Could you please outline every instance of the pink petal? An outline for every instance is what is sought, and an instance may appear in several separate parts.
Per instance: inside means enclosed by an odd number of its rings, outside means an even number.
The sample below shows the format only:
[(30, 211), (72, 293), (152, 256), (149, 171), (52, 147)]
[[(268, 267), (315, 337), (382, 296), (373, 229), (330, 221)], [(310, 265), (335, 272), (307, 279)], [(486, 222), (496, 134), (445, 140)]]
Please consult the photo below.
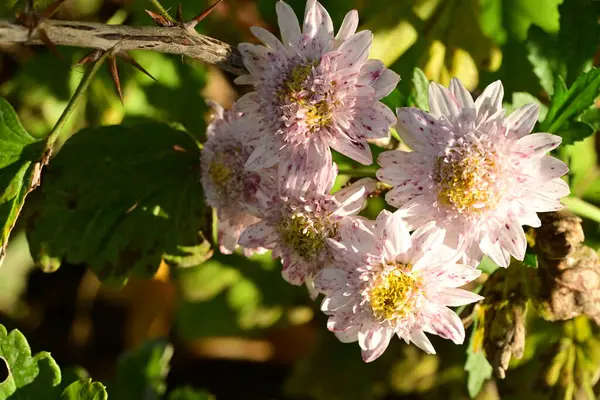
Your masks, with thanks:
[(276, 11), (278, 19), (278, 23), (281, 33), (283, 45), (287, 45), (297, 42), (301, 35), (300, 26), (296, 15), (291, 7), (286, 3), (282, 1), (276, 2)]
[(285, 264), (282, 270), (282, 277), (290, 284), (298, 286), (303, 284), (308, 274), (307, 267), (305, 262), (301, 260), (293, 260)]
[(242, 246), (249, 248), (264, 247), (268, 247), (274, 243), (278, 236), (277, 232), (264, 221), (261, 221), (248, 227), (243, 231), (239, 238), (238, 243)]
[(242, 55), (244, 64), (250, 73), (251, 75), (260, 76), (264, 74), (264, 72), (270, 69), (269, 63), (269, 59), (267, 56), (268, 49), (264, 46), (260, 46), (248, 43), (239, 43), (238, 49)]
[(393, 186), (407, 187), (408, 185), (412, 185), (417, 179), (410, 169), (406, 168), (406, 163), (401, 161), (403, 156), (408, 156), (404, 159), (408, 159), (409, 153), (395, 150), (392, 151), (381, 153), (378, 159), (378, 164), (383, 165), (393, 158), (393, 162), (399, 165), (390, 165), (377, 170), (376, 175), (378, 179)]
[[(374, 222), (362, 217), (348, 217), (341, 220), (339, 227), (339, 234), (343, 243), (349, 248), (355, 251), (359, 257), (361, 256), (375, 253)], [(353, 253), (346, 250), (344, 252), (348, 254)], [(360, 263), (360, 257), (356, 260)]]
[(257, 171), (268, 168), (279, 162), (279, 152), (281, 149), (281, 145), (280, 141), (273, 137), (264, 136), (259, 145), (254, 150), (246, 162), (245, 166), (248, 170)]
[(338, 61), (338, 69), (351, 68), (362, 65), (367, 60), (370, 49), (372, 43), (373, 35), (370, 31), (365, 30), (353, 35), (340, 46), (338, 50), (342, 54)]
[(442, 228), (432, 221), (414, 231), (411, 237), (412, 246), (408, 257), (413, 266), (413, 271), (417, 271), (433, 263), (439, 255), (435, 253), (441, 248), (445, 235), (446, 231)]
[(392, 92), (400, 80), (400, 76), (391, 70), (387, 69), (381, 60), (370, 59), (365, 62), (360, 71), (359, 83), (373, 87), (374, 91), (374, 99), (379, 100)]
[(500, 79), (487, 86), (483, 93), (479, 96), (475, 102), (476, 107), (478, 116), (487, 114), (488, 116), (492, 115), (496, 113), (502, 109), (502, 101), (504, 93), (504, 89)]
[(426, 276), (428, 281), (432, 282), (436, 282), (441, 285), (447, 287), (454, 288), (463, 286), (468, 283), (473, 281), (481, 275), (481, 271), (472, 267), (455, 264), (449, 265), (442, 263), (440, 263), (431, 268), (425, 268), (421, 270), (423, 275)]
[(569, 170), (568, 166), (563, 162), (549, 155), (545, 155), (540, 159), (539, 168), (538, 174), (536, 178), (538, 178), (543, 181), (555, 179), (560, 177), (566, 174)]
[[(377, 343), (374, 347), (367, 350), (362, 350), (361, 353), (363, 361), (368, 363), (373, 361), (380, 357), (387, 348), (389, 344), (390, 340), (394, 333), (392, 329), (387, 328), (383, 328), (383, 332), (381, 336), (376, 339), (378, 339)], [(360, 341), (360, 331), (359, 333), (359, 343)]]
[(483, 253), (489, 257), (494, 263), (503, 268), (507, 268), (510, 262), (510, 253), (501, 251), (503, 250), (499, 242), (497, 241), (492, 242), (490, 238), (486, 235), (481, 238), (479, 242), (479, 246)]
[(317, 40), (321, 51), (326, 51), (330, 49), (332, 43), (334, 30), (332, 21), (326, 9), (318, 2), (314, 0), (308, 0), (306, 6), (303, 33), (309, 37)]
[(390, 191), (385, 195), (385, 199), (387, 203), (398, 208), (402, 208), (407, 203), (423, 195), (418, 189), (411, 185), (408, 185), (403, 187), (401, 186), (396, 187)]
[(549, 181), (544, 182), (537, 186), (534, 190), (536, 196), (541, 196), (549, 198), (558, 199), (570, 195), (570, 190), (569, 186), (566, 182), (559, 178), (556, 178)]
[(520, 147), (520, 151), (527, 157), (540, 157), (559, 146), (562, 140), (561, 136), (554, 135), (547, 133), (533, 133), (520, 138), (517, 142)]
[(335, 293), (324, 298), (321, 305), (321, 311), (329, 313), (336, 311), (348, 305), (354, 299), (349, 296), (344, 296), (340, 293)]
[(356, 121), (360, 127), (362, 132), (367, 139), (380, 139), (389, 137), (389, 130), (396, 122), (396, 117), (390, 108), (380, 102), (375, 102), (368, 107), (364, 107), (358, 110)]
[(359, 19), (357, 10), (352, 10), (346, 14), (338, 32), (335, 38), (340, 43), (346, 40), (350, 37), (355, 34), (358, 25)]
[(353, 326), (346, 330), (342, 331), (335, 331), (334, 333), (340, 342), (345, 343), (349, 343), (356, 342), (358, 339), (358, 333), (360, 329), (360, 325), (355, 325), (357, 326)]
[(433, 118), (430, 114), (413, 107), (397, 108), (397, 131), (404, 143), (412, 149), (417, 150), (428, 144), (433, 145), (436, 141), (440, 127), (439, 122)]
[(446, 88), (432, 81), (429, 86), (429, 95), (430, 111), (433, 116), (438, 118), (442, 116), (450, 117), (451, 116), (456, 116), (460, 114), (460, 106), (458, 101), (454, 95)]
[(275, 37), (272, 33), (261, 27), (256, 26), (252, 26), (250, 29), (253, 35), (266, 45), (272, 49), (279, 54), (286, 54), (286, 49), (283, 45), (280, 40)]
[(372, 154), (370, 148), (364, 139), (352, 139), (345, 134), (340, 132), (331, 138), (329, 145), (335, 150), (360, 163), (366, 165), (370, 165), (372, 162)]
[(394, 261), (398, 255), (404, 254), (411, 246), (411, 239), (410, 234), (399, 212), (391, 213), (384, 209), (378, 216), (375, 225), (375, 235), (380, 245), (384, 251), (384, 258), (389, 261)]
[(342, 189), (335, 193), (334, 197), (340, 203), (340, 207), (333, 214), (340, 216), (353, 215), (357, 214), (364, 207), (365, 201), (369, 194), (376, 190), (377, 182), (370, 178), (363, 178), (349, 186)]
[(452, 340), (456, 344), (461, 344), (464, 342), (465, 334), (462, 322), (458, 316), (451, 310), (444, 306), (438, 305), (431, 305), (429, 311), (430, 315), (426, 325), (423, 327), (424, 331), (435, 334), (443, 338)]
[(342, 290), (346, 285), (346, 273), (340, 269), (336, 268), (326, 268), (318, 273), (315, 279), (315, 286), (318, 291), (327, 294), (336, 292)]
[(437, 354), (433, 346), (428, 338), (422, 330), (419, 328), (414, 330), (410, 334), (410, 341), (418, 347), (424, 351), (429, 354)]
[(436, 300), (445, 305), (451, 307), (456, 307), (464, 305), (473, 303), (479, 301), (483, 299), (483, 297), (479, 295), (466, 290), (455, 288), (446, 288), (436, 295)]
[(501, 246), (505, 249), (515, 258), (522, 261), (524, 257), (527, 245), (527, 240), (523, 229), (519, 223), (513, 218), (509, 218), (504, 224), (500, 230), (500, 238), (499, 238)]
[(474, 115), (475, 109), (475, 104), (471, 95), (457, 78), (453, 77), (450, 84), (450, 92), (455, 96), (464, 112), (466, 110), (472, 110)]
[(508, 131), (512, 132), (514, 134), (519, 138), (523, 137), (531, 132), (538, 119), (539, 107), (537, 104), (531, 103), (533, 104), (528, 104), (514, 111), (505, 119), (504, 124)]
[(253, 85), (255, 82), (254, 77), (253, 79), (252, 75), (241, 75), (234, 79), (234, 83), (238, 85)]

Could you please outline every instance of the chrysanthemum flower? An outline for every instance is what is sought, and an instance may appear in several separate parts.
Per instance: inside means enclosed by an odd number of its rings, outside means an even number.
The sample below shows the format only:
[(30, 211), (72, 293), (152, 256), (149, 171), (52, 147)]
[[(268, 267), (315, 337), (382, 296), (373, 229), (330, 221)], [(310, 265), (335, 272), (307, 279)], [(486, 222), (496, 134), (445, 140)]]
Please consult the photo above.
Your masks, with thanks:
[[(238, 239), (242, 231), (248, 226), (257, 222), (258, 218), (247, 212), (246, 207), (251, 206), (257, 201), (256, 197), (259, 187), (275, 187), (275, 180), (267, 175), (245, 170), (244, 166), (253, 149), (247, 144), (257, 126), (256, 120), (233, 109), (225, 112), (222, 107), (214, 102), (209, 102), (216, 115), (207, 128), (208, 139), (204, 146), (201, 156), (201, 177), (207, 204), (217, 209), (219, 221), (219, 237), (220, 251), (225, 254), (229, 254), (235, 250)], [(261, 251), (265, 249), (246, 249), (245, 254), (250, 255), (252, 250)]]
[(560, 144), (562, 138), (546, 133), (530, 133), (538, 118), (538, 106), (534, 104), (524, 106), (506, 117), (502, 106), (503, 88), (499, 80), (489, 85), (475, 102), (459, 81), (453, 78), (449, 90), (433, 82), (429, 88), (431, 114), (415, 108), (398, 108), (398, 133), (413, 152), (395, 151), (381, 153), (378, 162), (382, 167), (377, 174), (379, 179), (394, 187), (386, 196), (387, 202), (400, 209), (412, 229), (434, 220), (438, 227), (447, 231), (447, 244), (455, 247), (459, 241), (464, 243), (466, 262), (475, 266), (486, 254), (499, 266), (508, 267), (511, 255), (518, 260), (523, 260), (527, 243), (522, 225), (541, 226), (536, 213), (562, 209), (559, 199), (569, 194), (569, 187), (560, 177), (569, 170), (564, 163), (546, 154)]
[(364, 362), (373, 361), (384, 352), (394, 334), (408, 343), (413, 343), (428, 353), (436, 353), (425, 333), (435, 334), (459, 344), (463, 343), (465, 334), (461, 319), (447, 306), (459, 306), (481, 300), (481, 296), (458, 288), (480, 276), (480, 271), (468, 266), (455, 264), (459, 254), (443, 245), (443, 231), (433, 230), (431, 223), (410, 234), (398, 211), (393, 214), (383, 210), (375, 222), (358, 217), (351, 217), (344, 220), (339, 226), (339, 241), (328, 240), (337, 262), (337, 268), (324, 269), (315, 277), (316, 290), (325, 294), (321, 309), (330, 316), (327, 326), (342, 342), (359, 342)]
[[(381, 61), (367, 59), (372, 40), (372, 32), (366, 31), (356, 32), (358, 17), (356, 10), (348, 12), (335, 38), (331, 18), (323, 6), (315, 0), (308, 0), (302, 32), (292, 8), (282, 0), (277, 3), (276, 8), (282, 41), (263, 28), (253, 26), (252, 32), (265, 45), (240, 44), (239, 49), (250, 75), (238, 77), (237, 84), (252, 84), (256, 90), (239, 99), (240, 110), (258, 115), (262, 126), (260, 141), (246, 165), (256, 170), (276, 165), (280, 159), (293, 159), (299, 164), (305, 163), (308, 175), (328, 164), (325, 154), (330, 153), (330, 147), (363, 164), (372, 164), (372, 155), (365, 139), (387, 138), (390, 126), (396, 121), (392, 111), (379, 101), (393, 90), (400, 76), (385, 68)], [(311, 157), (320, 163), (306, 162)]]
[(362, 179), (332, 195), (329, 194), (336, 174), (336, 170), (330, 167), (330, 179), (322, 181), (327, 183), (318, 187), (310, 186), (303, 190), (282, 190), (268, 198), (256, 210), (261, 218), (261, 221), (247, 228), (242, 234), (239, 240), (240, 245), (247, 247), (262, 247), (273, 250), (273, 257), (281, 257), (283, 266), (282, 274), (285, 280), (294, 285), (306, 283), (311, 291), (314, 274), (329, 264), (331, 260), (330, 250), (326, 243), (326, 238), (337, 238), (338, 224), (345, 216), (357, 214), (362, 208), (366, 197), (375, 189), (376, 181), (367, 178)]

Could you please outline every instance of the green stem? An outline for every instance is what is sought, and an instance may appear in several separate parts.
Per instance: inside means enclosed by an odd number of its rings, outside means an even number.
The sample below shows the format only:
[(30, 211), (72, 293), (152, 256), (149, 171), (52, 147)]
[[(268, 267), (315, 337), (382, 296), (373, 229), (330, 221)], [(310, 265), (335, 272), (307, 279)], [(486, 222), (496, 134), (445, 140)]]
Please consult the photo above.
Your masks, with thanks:
[(59, 119), (46, 139), (46, 148), (47, 150), (51, 149), (58, 138), (62, 129), (70, 117), (73, 113), (100, 67), (109, 54), (107, 50), (93, 65), (92, 68), (87, 71), (80, 82), (76, 90)]
[(354, 177), (370, 177), (376, 179), (375, 170), (367, 168), (341, 168), (338, 170), (338, 174), (343, 175), (348, 175)]
[(176, 20), (172, 18), (166, 9), (162, 6), (158, 0), (150, 0), (150, 1), (153, 5), (162, 15), (165, 18), (170, 22), (174, 24), (178, 23), (177, 22)]
[(579, 216), (590, 219), (597, 222), (600, 222), (600, 208), (581, 199), (577, 197), (566, 197), (560, 200), (567, 208), (570, 211)]

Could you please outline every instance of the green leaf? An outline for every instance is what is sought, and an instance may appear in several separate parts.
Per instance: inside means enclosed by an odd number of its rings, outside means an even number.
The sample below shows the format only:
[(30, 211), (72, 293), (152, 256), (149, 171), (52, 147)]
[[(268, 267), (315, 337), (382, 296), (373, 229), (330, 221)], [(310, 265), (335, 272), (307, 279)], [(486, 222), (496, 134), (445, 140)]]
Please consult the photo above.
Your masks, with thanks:
[(402, 92), (401, 93), (396, 87), (390, 94), (381, 100), (385, 104), (395, 113), (396, 108), (402, 107), (406, 105), (406, 98)]
[(481, 11), (480, 16), (480, 24), (483, 31), (497, 42), (501, 44), (508, 40), (509, 36), (521, 40), (525, 40), (529, 27), (533, 24), (537, 25), (548, 32), (554, 32), (558, 31), (559, 25), (559, 17), (558, 6), (563, 0), (480, 0)]
[(528, 34), (526, 45), (528, 52), (527, 58), (533, 67), (533, 71), (539, 79), (541, 87), (551, 96), (554, 92), (555, 77), (558, 75), (565, 76), (565, 72), (560, 64), (560, 55), (557, 49), (555, 38), (537, 26), (532, 26)]
[(429, 111), (429, 86), (430, 82), (421, 69), (415, 68), (413, 72), (412, 80), (411, 99), (414, 105), (419, 108), (425, 111)]
[(592, 105), (600, 93), (600, 69), (594, 68), (589, 71), (580, 75), (570, 88), (567, 89), (563, 79), (560, 76), (555, 83), (554, 95), (552, 98), (548, 113), (541, 126), (541, 131), (551, 133), (564, 134), (563, 139), (563, 144), (570, 144), (577, 140), (582, 140), (576, 135), (570, 134), (568, 129), (574, 129), (567, 124), (571, 123)]
[(5, 399), (11, 396), (21, 400), (33, 400), (49, 398), (54, 398), (55, 388), (61, 381), (61, 371), (49, 352), (41, 352), (32, 357), (28, 342), (20, 331), (14, 330), (8, 333), (5, 327), (0, 324), (0, 363), (8, 364), (8, 377), (0, 383), (0, 397)]
[(492, 367), (487, 360), (482, 347), (483, 327), (480, 323), (477, 311), (474, 316), (472, 331), (467, 352), (467, 360), (465, 365), (465, 369), (468, 373), (468, 377), (467, 386), (470, 397), (473, 398), (480, 392), (484, 382), (492, 376)]
[(171, 400), (213, 400), (216, 398), (209, 393), (203, 390), (197, 390), (193, 388), (189, 387), (184, 387), (178, 388), (169, 393), (168, 399)]
[(114, 383), (106, 385), (111, 399), (157, 399), (164, 395), (166, 388), (166, 377), (169, 371), (169, 363), (173, 354), (173, 346), (166, 341), (161, 339), (148, 342), (143, 345), (138, 349), (124, 354), (118, 362), (116, 376)]
[(61, 396), (61, 400), (106, 400), (108, 396), (104, 386), (98, 382), (94, 382), (90, 379), (74, 382), (64, 390)]
[(146, 123), (131, 127), (113, 126), (82, 130), (67, 142), (45, 172), (43, 184), (29, 213), (28, 238), (34, 259), (47, 271), (58, 268), (63, 258), (74, 264), (88, 263), (103, 281), (123, 282), (130, 275), (148, 277), (155, 273), (162, 259), (175, 266), (199, 265), (210, 256), (209, 244), (203, 239), (202, 229), (209, 232), (201, 185), (199, 181), (200, 155), (198, 145), (185, 133), (157, 123)]
[(39, 180), (40, 161), (42, 157), (44, 147), (43, 142), (39, 141), (30, 135), (22, 126), (14, 110), (8, 102), (0, 97), (0, 223), (1, 227), (0, 236), (0, 263), (4, 257), (9, 237), (25, 201), (25, 197), (37, 184)]

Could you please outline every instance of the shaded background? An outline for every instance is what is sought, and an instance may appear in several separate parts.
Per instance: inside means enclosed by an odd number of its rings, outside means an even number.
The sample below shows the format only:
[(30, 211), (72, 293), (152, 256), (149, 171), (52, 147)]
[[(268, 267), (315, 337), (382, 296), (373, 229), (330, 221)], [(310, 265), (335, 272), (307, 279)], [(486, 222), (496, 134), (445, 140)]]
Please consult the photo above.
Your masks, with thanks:
[[(34, 267), (22, 227), (16, 227), (0, 275), (0, 324), (24, 331), (34, 351), (49, 350), (61, 367), (83, 366), (95, 380), (113, 380), (118, 357), (126, 350), (137, 348), (149, 339), (166, 336), (175, 348), (166, 390), (185, 385), (205, 389), (220, 399), (467, 399), (465, 346), (455, 346), (436, 337), (431, 339), (439, 355), (427, 355), (416, 348), (394, 341), (387, 352), (373, 364), (362, 364), (358, 344), (341, 344), (325, 329), (325, 319), (303, 288), (292, 287), (280, 278), (280, 264), (265, 256), (251, 258), (218, 255), (200, 266), (172, 271), (163, 262), (153, 280), (131, 279), (123, 289), (102, 285), (85, 265), (64, 265), (57, 271), (47, 275)], [(559, 31), (559, 0), (322, 0), (338, 28), (346, 12), (356, 7), (361, 18), (361, 29), (371, 29), (375, 34), (371, 58), (380, 58), (401, 76), (400, 93), (408, 93), (413, 69), (420, 66), (428, 78), (447, 85), (451, 76), (457, 76), (475, 94), (495, 79), (503, 79), (506, 100), (514, 106), (536, 99), (542, 103), (549, 101), (529, 61), (526, 41), (530, 28), (553, 34)], [(233, 76), (195, 61), (158, 53), (138, 52), (133, 57), (157, 79), (157, 83), (125, 63), (119, 65), (125, 105), (120, 104), (107, 70), (103, 70), (93, 82), (84, 102), (66, 127), (71, 134), (84, 127), (125, 123), (129, 120), (149, 118), (178, 123), (199, 138), (203, 137), (208, 110), (204, 100), (212, 99), (228, 107), (243, 91), (232, 84)], [(59, 48), (62, 60), (44, 47), (0, 46), (0, 94), (14, 106), (25, 128), (36, 137), (47, 134), (65, 107), (84, 70), (73, 65), (87, 53), (83, 49)], [(553, 335), (560, 337), (560, 326), (538, 321), (531, 326), (524, 358), (515, 363), (507, 381), (486, 383), (479, 399), (522, 399), (549, 398), (539, 386), (540, 371), (552, 355)], [(274, 0), (226, 0), (196, 28), (201, 32), (232, 44), (253, 40), (248, 27), (258, 25), (277, 32)], [(54, 18), (140, 25), (153, 23), (143, 10), (153, 7), (145, 0), (66, 0)], [(600, 184), (594, 135), (569, 150), (580, 156), (572, 167), (573, 192), (592, 203), (600, 203)], [(210, 4), (204, 0), (182, 0), (184, 18), (193, 18)], [(585, 221), (588, 244), (598, 248), (598, 223)], [(365, 213), (375, 215), (383, 206), (381, 199), (374, 199)], [(294, 0), (289, 3), (303, 16), (304, 0)], [(0, 9), (3, 16), (11, 16), (11, 0)], [(165, 0), (161, 4), (175, 12), (177, 1)], [(51, 1), (36, 1), (40, 10)]]

